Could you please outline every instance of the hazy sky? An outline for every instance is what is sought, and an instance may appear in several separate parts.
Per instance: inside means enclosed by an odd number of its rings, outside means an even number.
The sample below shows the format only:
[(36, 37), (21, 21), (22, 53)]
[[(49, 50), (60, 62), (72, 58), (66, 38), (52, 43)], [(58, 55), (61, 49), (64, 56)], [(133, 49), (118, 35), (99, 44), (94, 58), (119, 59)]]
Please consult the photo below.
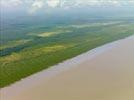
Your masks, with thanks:
[(3, 10), (8, 11), (18, 11), (22, 10), (30, 14), (32, 14), (36, 13), (40, 11), (46, 11), (58, 9), (66, 10), (70, 9), (69, 10), (76, 8), (83, 7), (127, 7), (125, 6), (129, 7), (131, 7), (129, 6), (134, 7), (134, 0), (0, 0), (0, 5)]

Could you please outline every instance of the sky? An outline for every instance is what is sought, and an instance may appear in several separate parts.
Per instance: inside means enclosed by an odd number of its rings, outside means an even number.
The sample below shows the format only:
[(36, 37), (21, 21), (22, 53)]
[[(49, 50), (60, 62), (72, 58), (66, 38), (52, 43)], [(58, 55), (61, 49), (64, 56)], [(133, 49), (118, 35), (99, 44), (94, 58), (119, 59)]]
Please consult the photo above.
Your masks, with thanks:
[(56, 9), (61, 10), (59, 9), (66, 10), (72, 10), (76, 8), (89, 7), (89, 8), (92, 7), (115, 7), (113, 8), (118, 7), (134, 7), (134, 0), (0, 0), (0, 7), (1, 7), (3, 11), (11, 12), (16, 11), (22, 11), (22, 10), (28, 13), (29, 14), (35, 14), (41, 11), (46, 11), (48, 12)]

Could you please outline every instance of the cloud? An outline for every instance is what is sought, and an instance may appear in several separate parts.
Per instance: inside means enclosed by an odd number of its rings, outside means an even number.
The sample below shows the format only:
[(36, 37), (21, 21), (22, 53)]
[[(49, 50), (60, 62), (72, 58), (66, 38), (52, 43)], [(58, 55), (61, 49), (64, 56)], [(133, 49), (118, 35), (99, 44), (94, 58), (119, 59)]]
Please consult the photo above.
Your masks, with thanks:
[(3, 7), (7, 8), (6, 9), (10, 8), (8, 9), (12, 8), (13, 10), (18, 7), (19, 8), (21, 9), (23, 7), (24, 9), (25, 7), (28, 12), (29, 10), (29, 13), (34, 13), (40, 10), (40, 9), (47, 10), (51, 8), (52, 9), (59, 8), (64, 9), (68, 8), (66, 9), (71, 9), (79, 7), (85, 7), (83, 6), (90, 7), (95, 7), (100, 6), (102, 7), (109, 6), (107, 7), (112, 6), (134, 6), (134, 0), (1, 0), (0, 2), (0, 6)]
[(44, 4), (43, 0), (37, 0), (33, 2), (29, 11), (30, 14), (31, 12), (31, 14), (36, 12), (37, 10), (42, 8), (44, 5)]
[(18, 7), (23, 4), (22, 0), (1, 0), (0, 2), (0, 6), (4, 8), (14, 8)]
[(55, 8), (59, 6), (60, 6), (61, 1), (64, 1), (62, 0), (37, 0), (33, 1), (33, 2), (30, 8), (29, 13), (32, 14), (34, 13), (45, 6), (47, 6), (49, 8)]
[(59, 6), (61, 2), (61, 0), (48, 0), (45, 2), (49, 5), (47, 6), (54, 8)]
[(119, 5), (120, 3), (120, 1), (118, 0), (72, 0), (75, 1), (75, 5), (78, 6), (106, 6), (115, 5)]
[(73, 6), (75, 5), (78, 6), (90, 6), (88, 7), (93, 6), (119, 6), (132, 5), (132, 3), (134, 7), (134, 2), (133, 4), (134, 0), (70, 0), (72, 1), (67, 0), (70, 2), (75, 2)]
[(45, 6), (47, 6), (43, 9), (45, 10), (46, 9), (52, 8), (54, 9), (58, 7), (58, 8), (65, 9), (70, 9), (74, 8), (87, 6), (90, 7), (95, 6), (95, 7), (99, 6), (103, 7), (108, 6), (118, 6), (131, 5), (133, 4), (134, 6), (134, 0), (125, 1), (123, 0), (34, 0), (34, 1), (31, 6), (30, 13), (34, 13)]

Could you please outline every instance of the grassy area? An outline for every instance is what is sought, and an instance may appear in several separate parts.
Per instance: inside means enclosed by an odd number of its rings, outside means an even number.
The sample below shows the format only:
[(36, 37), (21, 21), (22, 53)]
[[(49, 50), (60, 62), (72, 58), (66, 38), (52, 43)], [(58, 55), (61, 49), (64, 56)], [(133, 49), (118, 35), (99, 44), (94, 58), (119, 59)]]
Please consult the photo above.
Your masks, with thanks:
[(4, 50), (3, 49), (15, 47), (26, 43), (32, 40), (22, 40), (24, 39), (20, 40), (11, 41), (5, 44), (0, 46), (0, 50)]
[[(103, 23), (94, 23), (75, 25), (64, 25), (52, 27), (38, 32), (33, 32), (25, 34), (25, 40), (23, 39), (18, 41), (14, 40), (16, 42), (10, 41), (10, 43), (5, 44), (0, 47), (0, 51), (1, 55), (0, 60), (0, 87), (4, 87), (9, 85), (28, 76), (40, 71), (65, 60), (76, 56), (82, 53), (92, 49), (94, 48), (105, 44), (116, 40), (121, 39), (134, 34), (134, 24), (132, 23), (111, 22)], [(3, 56), (2, 53), (6, 53)]]

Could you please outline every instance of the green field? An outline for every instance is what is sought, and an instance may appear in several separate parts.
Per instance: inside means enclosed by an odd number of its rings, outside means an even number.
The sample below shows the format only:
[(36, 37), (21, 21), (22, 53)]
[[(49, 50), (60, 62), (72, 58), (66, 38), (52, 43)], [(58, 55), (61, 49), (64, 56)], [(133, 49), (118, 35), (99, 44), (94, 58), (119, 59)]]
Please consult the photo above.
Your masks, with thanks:
[[(67, 59), (74, 57), (80, 54), (90, 50), (94, 48), (105, 44), (113, 41), (127, 37), (134, 34), (134, 23), (124, 21), (118, 22), (120, 21), (107, 21), (103, 22), (83, 23), (74, 24), (70, 24), (56, 25), (45, 27), (39, 26), (35, 28), (36, 27), (31, 27), (27, 28), (30, 30), (20, 29), (20, 31), (15, 30), (11, 31), (11, 29), (7, 30), (6, 34), (3, 35), (3, 42), (0, 47), (0, 78), (0, 86), (1, 88), (7, 86), (28, 76), (54, 65), (64, 61)], [(13, 32), (12, 36), (7, 35), (9, 32)], [(17, 31), (19, 33), (16, 35)], [(9, 40), (5, 42), (4, 40)]]

